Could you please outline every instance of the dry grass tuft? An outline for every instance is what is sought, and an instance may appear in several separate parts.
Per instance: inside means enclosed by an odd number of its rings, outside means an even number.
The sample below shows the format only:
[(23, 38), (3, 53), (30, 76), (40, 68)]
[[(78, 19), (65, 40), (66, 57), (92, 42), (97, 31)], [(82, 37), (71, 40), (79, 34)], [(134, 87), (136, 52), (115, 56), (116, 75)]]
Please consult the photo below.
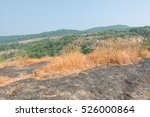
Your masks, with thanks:
[(139, 42), (137, 42), (130, 40), (110, 40), (105, 42), (104, 41), (103, 45), (100, 46), (102, 47), (97, 48), (94, 52), (88, 55), (88, 58), (97, 65), (101, 65), (114, 64), (127, 64), (135, 62), (140, 58), (140, 53), (139, 55), (140, 49), (141, 48)]
[(142, 53), (143, 58), (147, 58), (150, 57), (150, 51), (146, 50), (145, 49)]
[(91, 68), (95, 65), (93, 64), (89, 61), (87, 59), (86, 55), (85, 55), (78, 51), (70, 53), (57, 57), (54, 57), (54, 61), (46, 66), (38, 70), (35, 70), (34, 73), (36, 77), (42, 76), (48, 74), (67, 74), (71, 73), (78, 72), (88, 69), (89, 68)]

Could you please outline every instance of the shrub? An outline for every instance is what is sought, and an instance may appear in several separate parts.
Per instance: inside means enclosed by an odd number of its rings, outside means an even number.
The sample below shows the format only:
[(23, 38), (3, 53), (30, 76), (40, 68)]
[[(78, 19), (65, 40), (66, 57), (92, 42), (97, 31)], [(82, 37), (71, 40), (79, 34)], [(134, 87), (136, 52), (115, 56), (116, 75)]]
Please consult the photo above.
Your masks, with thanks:
[(86, 42), (82, 44), (81, 47), (81, 52), (85, 54), (91, 53), (93, 50), (90, 46), (92, 44), (90, 42)]
[(6, 61), (6, 58), (2, 56), (0, 56), (0, 62), (2, 62)]
[(142, 46), (143, 48), (148, 49), (150, 50), (150, 39), (147, 39), (143, 41)]

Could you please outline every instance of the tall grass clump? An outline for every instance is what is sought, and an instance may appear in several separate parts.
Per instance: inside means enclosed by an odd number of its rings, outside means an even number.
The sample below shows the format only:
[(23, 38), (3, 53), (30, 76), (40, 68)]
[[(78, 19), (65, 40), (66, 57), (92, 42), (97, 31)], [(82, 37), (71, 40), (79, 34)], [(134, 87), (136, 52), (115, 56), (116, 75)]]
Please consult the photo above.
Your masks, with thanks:
[(139, 42), (131, 40), (130, 39), (126, 40), (125, 39), (123, 40), (118, 39), (116, 40), (109, 40), (102, 43), (100, 47), (96, 48), (93, 52), (94, 53), (89, 54), (88, 57), (90, 60), (91, 61), (95, 63), (97, 65), (101, 65), (105, 64), (103, 65), (112, 64), (126, 64), (135, 62), (141, 57), (140, 53), (141, 45)]
[(69, 53), (66, 54), (58, 57), (54, 57), (53, 61), (46, 66), (41, 69), (35, 70), (34, 72), (35, 76), (42, 76), (48, 74), (66, 74), (78, 72), (85, 70), (89, 68), (91, 68), (95, 65), (93, 64), (89, 61), (87, 59), (86, 55), (85, 55), (78, 51)]

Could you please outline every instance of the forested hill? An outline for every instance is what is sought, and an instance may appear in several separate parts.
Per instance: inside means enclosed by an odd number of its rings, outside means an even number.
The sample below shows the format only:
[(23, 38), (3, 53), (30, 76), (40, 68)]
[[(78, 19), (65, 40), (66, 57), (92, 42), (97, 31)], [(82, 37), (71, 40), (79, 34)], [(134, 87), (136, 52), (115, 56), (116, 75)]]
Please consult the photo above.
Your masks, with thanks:
[(99, 27), (92, 28), (90, 29), (88, 29), (82, 32), (89, 33), (101, 32), (113, 30), (116, 31), (126, 31), (130, 29), (130, 27), (125, 25), (115, 25), (111, 26)]
[(12, 42), (20, 40), (25, 40), (37, 38), (47, 37), (54, 36), (62, 36), (66, 35), (79, 34), (83, 34), (92, 33), (101, 32), (113, 30), (116, 31), (126, 31), (130, 29), (131, 28), (125, 25), (114, 25), (112, 26), (98, 27), (85, 30), (73, 30), (63, 29), (54, 31), (39, 33), (40, 34), (35, 34), (21, 35), (5, 36), (0, 36), (0, 43)]

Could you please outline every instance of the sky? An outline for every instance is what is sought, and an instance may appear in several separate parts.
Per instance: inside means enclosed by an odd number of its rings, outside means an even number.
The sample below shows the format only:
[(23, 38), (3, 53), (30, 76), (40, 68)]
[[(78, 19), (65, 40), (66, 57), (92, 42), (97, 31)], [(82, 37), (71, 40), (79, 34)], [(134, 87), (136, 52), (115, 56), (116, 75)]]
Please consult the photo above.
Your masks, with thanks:
[(38, 33), (55, 30), (62, 29), (73, 29), (82, 30), (95, 27), (114, 25), (120, 24), (124, 25), (133, 26), (141, 26), (150, 25), (150, 0), (0, 0), (0, 36), (9, 35), (32, 34)]

